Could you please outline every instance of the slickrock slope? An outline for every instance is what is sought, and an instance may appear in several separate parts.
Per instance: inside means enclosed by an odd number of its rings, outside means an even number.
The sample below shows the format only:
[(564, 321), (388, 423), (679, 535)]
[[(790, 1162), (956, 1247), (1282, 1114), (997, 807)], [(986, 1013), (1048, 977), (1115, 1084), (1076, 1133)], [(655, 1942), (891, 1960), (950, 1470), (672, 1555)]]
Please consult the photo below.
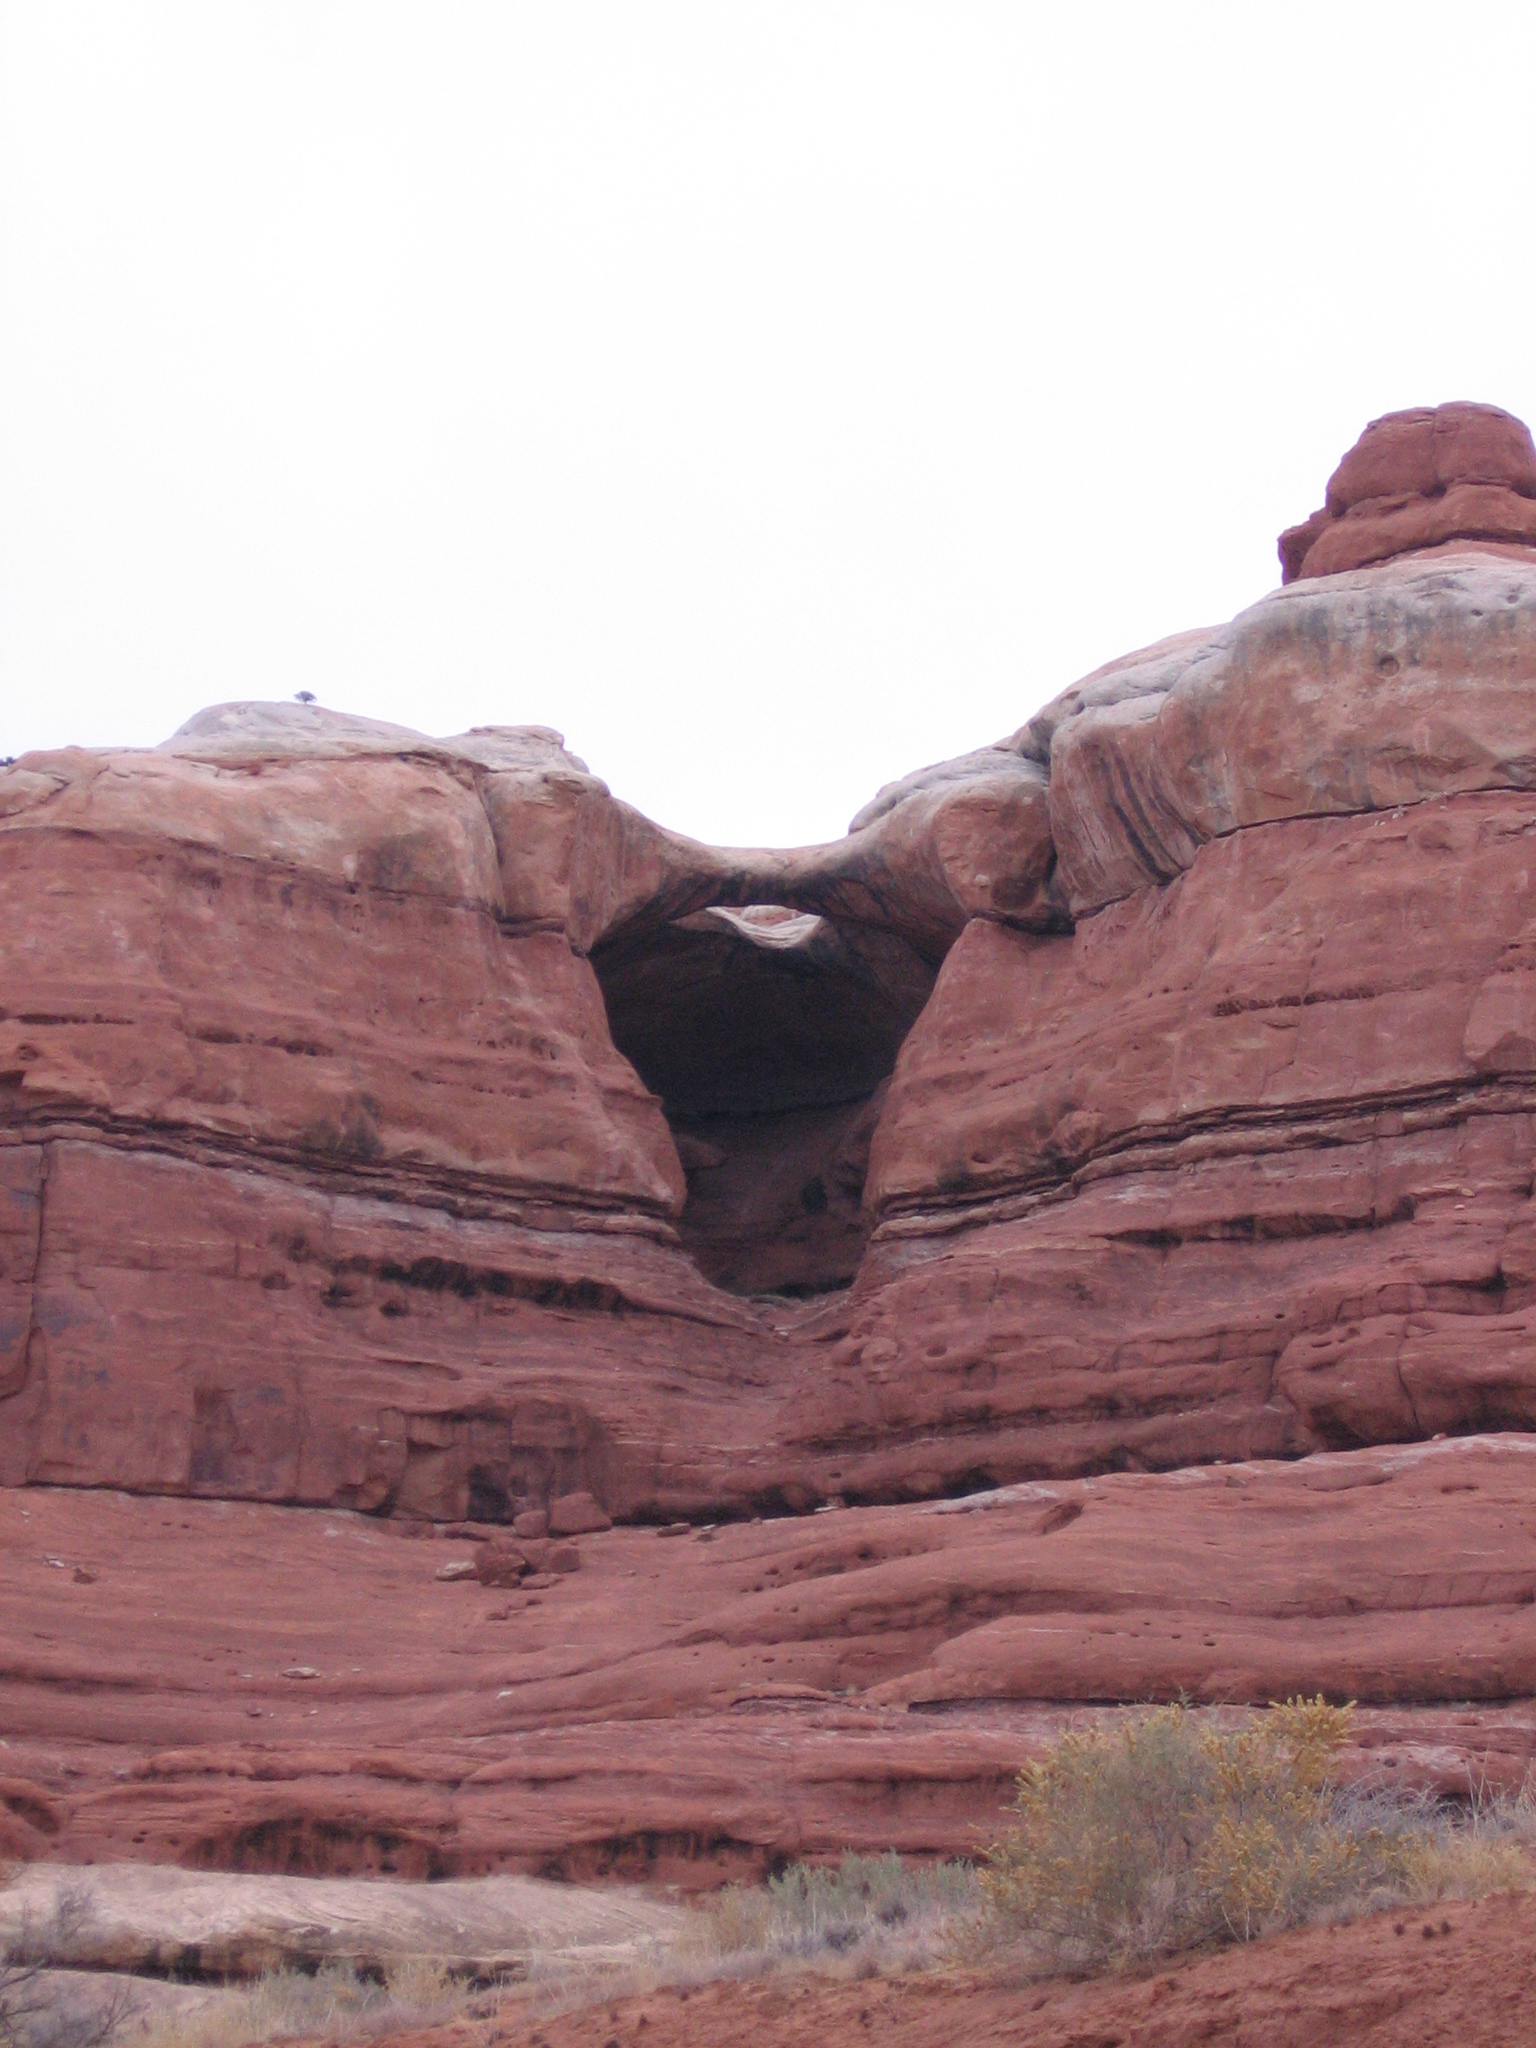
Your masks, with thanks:
[(420, 1541), (400, 1519), (33, 1488), (0, 1494), (0, 1818), (11, 1853), (309, 1873), (652, 1875), (693, 1884), (790, 1856), (854, 1848), (973, 1854), (1027, 1756), (1071, 1713), (1153, 1696), (1254, 1703), (1309, 1687), (1357, 1700), (1358, 1765), (1465, 1795), (1475, 1782), (1517, 1788), (1536, 1758), (1536, 1437), (1508, 1435), (1159, 1475), (1121, 1474), (934, 1503), (838, 1510), (675, 1535), (627, 1527), (578, 1539), (579, 1568), (512, 1589), (438, 1575), (480, 1550), (463, 1536)]
[[(992, 1808), (1040, 1714), (1182, 1688), (1214, 1701), (1324, 1684), (1397, 1711), (1477, 1701), (1476, 1742), (1536, 1691), (1525, 1634), (1528, 1462), (1513, 1436), (1492, 1525), (1469, 1492), (1425, 1495), (1420, 1597), (1402, 1592), (1408, 1529), (1350, 1482), (1337, 1507), (1307, 1477), (1349, 1450), (1536, 1429), (1536, 525), (1536, 450), (1509, 415), (1463, 405), (1376, 421), (1334, 476), (1323, 512), (1281, 542), (1287, 582), (1231, 621), (1135, 653), (1074, 684), (1010, 738), (882, 790), (835, 845), (787, 851), (704, 848), (642, 819), (540, 727), (432, 738), (298, 704), (218, 706), (153, 751), (35, 754), (0, 770), (0, 1488), (32, 1489), (61, 1557), (82, 1537), (155, 1581), (114, 1635), (105, 1593), (49, 1566), (16, 1583), (0, 1709), (52, 1796), (78, 1770), (55, 1851), (462, 1869), (742, 1860), (846, 1840), (956, 1848)], [(571, 1581), (503, 1600), (516, 1639), (444, 1643), (491, 1595), (436, 1583), (403, 1527), (469, 1520), (483, 1533), (581, 1491), (621, 1525)], [(313, 1522), (296, 1508), (373, 1517), (389, 1597), (318, 1599), (286, 1661), (326, 1672), (320, 1691), (240, 1694), (237, 1616), (298, 1629)], [(1192, 1543), (1193, 1470), (1236, 1459), (1250, 1478), (1199, 1497), (1213, 1547), (1250, 1545), (1235, 1504), (1292, 1485), (1228, 1596), (1245, 1627), (1189, 1620), (1148, 1638)], [(1030, 1575), (1042, 1528), (1002, 1516), (1007, 1566), (937, 1506), (1028, 1482), (1102, 1486), (1118, 1472), (1113, 1544), (1099, 1499), (1039, 1553), (1083, 1568), (1048, 1595)], [(797, 1601), (724, 1578), (722, 1556), (798, 1573), (798, 1516), (846, 1500), (878, 1531)], [(1353, 1565), (1317, 1603), (1282, 1601), (1323, 1528)], [(742, 1521), (712, 1543), (707, 1580), (643, 1525)], [(214, 1569), (214, 1513), (256, 1519)], [(471, 1748), (519, 1729), (501, 1777)], [(342, 1641), (362, 1684), (332, 1692)]]
[(331, 1958), (379, 1975), (402, 1963), (430, 1956), (466, 1974), (509, 1979), (533, 1957), (549, 1962), (570, 1954), (586, 1962), (634, 1963), (679, 1930), (685, 1909), (614, 1888), (582, 1888), (514, 1876), (410, 1886), (357, 1878), (313, 1878), (196, 1872), (137, 1862), (93, 1866), (33, 1864), (0, 1890), (0, 1942), (51, 1924), (59, 1930), (49, 1947), (55, 1966), (128, 1976), (248, 1981), (281, 1970), (313, 1972)]

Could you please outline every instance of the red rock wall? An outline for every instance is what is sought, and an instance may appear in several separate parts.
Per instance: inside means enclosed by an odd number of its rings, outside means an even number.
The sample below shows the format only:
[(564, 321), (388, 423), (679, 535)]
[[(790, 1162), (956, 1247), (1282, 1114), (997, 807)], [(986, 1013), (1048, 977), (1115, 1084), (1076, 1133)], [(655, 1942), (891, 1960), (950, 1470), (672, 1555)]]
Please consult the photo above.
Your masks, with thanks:
[[(219, 706), (154, 753), (38, 755), (0, 771), (0, 1490), (0, 1702), (21, 1794), (0, 1793), (0, 1836), (21, 1854), (163, 1855), (220, 1865), (433, 1873), (505, 1866), (700, 1879), (848, 1846), (963, 1853), (1063, 1704), (1179, 1695), (1225, 1704), (1320, 1689), (1361, 1700), (1360, 1751), (1441, 1792), (1522, 1781), (1536, 1740), (1530, 1509), (1536, 1390), (1536, 546), (1442, 546), (1472, 491), (1530, 507), (1519, 423), (1439, 412), (1373, 426), (1336, 476), (1289, 586), (1234, 619), (1108, 663), (999, 743), (883, 790), (837, 845), (784, 852), (698, 847), (641, 819), (539, 728), (437, 740), (293, 706)], [(523, 1509), (583, 1490), (621, 1521), (706, 1526), (598, 1534), (512, 1588), (439, 1572), (431, 1523), (463, 1546)]]
[[(220, 707), (152, 754), (31, 756), (0, 780), (0, 1477), (492, 1517), (578, 1486), (624, 1517), (731, 1514), (834, 1497), (901, 1500), (1046, 1474), (1260, 1455), (1536, 1421), (1531, 1338), (1536, 1010), (1530, 855), (1536, 804), (1536, 555), (1468, 548), (1296, 583), (1233, 621), (1108, 665), (999, 744), (883, 791), (837, 846), (779, 853), (699, 848), (639, 819), (542, 730), (486, 731), (443, 742), (293, 707)], [(1328, 517), (1376, 503), (1377, 466), (1424, 456), (1418, 427), (1361, 444)], [(1424, 444), (1449, 477), (1487, 465), (1466, 423)], [(1525, 489), (1508, 431), (1487, 429), (1510, 491)], [(701, 910), (757, 901), (807, 913), (799, 919)]]
[(580, 1538), (580, 1569), (521, 1593), (438, 1576), (474, 1551), (462, 1536), (415, 1542), (421, 1524), (228, 1503), (130, 1499), (108, 1491), (0, 1490), (0, 1705), (7, 1733), (0, 1813), (19, 1855), (173, 1861), (205, 1867), (445, 1875), (503, 1868), (709, 1882), (797, 1856), (859, 1850), (973, 1856), (1023, 1764), (1052, 1736), (1109, 1700), (1181, 1697), (1223, 1706), (1318, 1690), (1358, 1701), (1348, 1767), (1462, 1797), (1474, 1786), (1518, 1790), (1536, 1755), (1536, 1566), (1529, 1541), (1535, 1438), (1504, 1437), (1164, 1475), (1120, 1475), (922, 1506), (864, 1508), (661, 1538), (635, 1527)]
[(903, 1050), (875, 1142), (867, 1199), (886, 1222), (860, 1286), (846, 1361), (889, 1381), (883, 1428), (914, 1422), (919, 1390), (974, 1435), (979, 1469), (994, 1463), (1000, 1438), (1033, 1445), (1042, 1470), (1069, 1470), (1123, 1453), (1158, 1465), (1482, 1427), (1528, 1427), (1536, 1416), (1531, 1191), (1536, 1172), (1535, 798), (1457, 796), (1358, 818), (1303, 819), (1207, 843), (1177, 882), (1131, 896), (1056, 939), (974, 923), (950, 955), (930, 1005)]
[(558, 932), (507, 933), (497, 918), (499, 889), (490, 834), (474, 794), (398, 760), (269, 766), (260, 776), (149, 757), (88, 760), (83, 772), (0, 828), (0, 917), (8, 938), (0, 962), (0, 1087), (12, 1130), (53, 1118), (205, 1148), (219, 1157), (288, 1160), (353, 1176), (355, 1184), (505, 1199), (533, 1198), (667, 1216), (681, 1204), (682, 1176), (660, 1110), (612, 1047), (595, 978)]
[(6, 1152), (25, 1221), (28, 1174), (41, 1181), (41, 1228), (21, 1386), (8, 1398), (0, 1465), (6, 1483), (33, 1481), (402, 1509), (441, 1516), (505, 1514), (514, 1500), (589, 1487), (625, 1509), (684, 1488), (695, 1506), (719, 1464), (742, 1456), (749, 1425), (739, 1398), (753, 1383), (756, 1321), (742, 1304), (705, 1288), (683, 1255), (630, 1228), (543, 1230), (360, 1194), (321, 1191), (281, 1172), (210, 1165), (157, 1151), (60, 1138)]
[[(1170, 887), (1144, 890), (1055, 938), (973, 922), (904, 1051), (875, 1136), (867, 1203), (881, 1228), (853, 1293), (808, 1311), (739, 1302), (701, 1283), (668, 1229), (660, 1115), (602, 1042), (588, 971), (555, 933), (510, 940), (460, 905), (436, 911), (429, 956), (413, 903), (280, 887), (238, 864), (189, 907), (185, 871), (59, 837), (23, 845), (7, 869), (18, 906), (45, 892), (66, 908), (71, 975), (55, 979), (48, 1022), (9, 1020), (21, 1071), (7, 1162), (4, 1476), (342, 1502), (454, 1516), (586, 1484), (620, 1513), (711, 1512), (842, 1493), (877, 1499), (1132, 1461), (1160, 1465), (1532, 1420), (1529, 1312), (1532, 1073), (1528, 853), (1536, 799), (1449, 797), (1388, 814), (1276, 824), (1209, 842)], [(563, 1090), (516, 1083), (516, 1056), (539, 1039)], [(110, 978), (112, 934), (130, 934), (153, 972)], [(1497, 1354), (1474, 1370), (1456, 1360), (1471, 1319)], [(613, 1112), (656, 1132), (651, 1162)], [(629, 1212), (599, 1207), (629, 1172)]]

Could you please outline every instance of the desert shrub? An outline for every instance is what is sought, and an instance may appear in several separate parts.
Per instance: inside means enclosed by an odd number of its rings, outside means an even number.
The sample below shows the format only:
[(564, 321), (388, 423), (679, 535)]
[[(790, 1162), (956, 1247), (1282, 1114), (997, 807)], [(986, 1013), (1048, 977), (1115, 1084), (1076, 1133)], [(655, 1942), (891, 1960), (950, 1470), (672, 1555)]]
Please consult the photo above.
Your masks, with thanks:
[(1435, 1801), (1337, 1786), (1333, 1771), (1350, 1729), (1350, 1709), (1300, 1699), (1233, 1719), (1202, 1718), (1179, 1706), (1148, 1709), (1114, 1727), (1067, 1734), (1019, 1777), (1011, 1824), (988, 1851), (980, 1880), (995, 1925), (1020, 1936), (1046, 1966), (1093, 1968), (1210, 1944), (1240, 1941), (1315, 1917), (1532, 1882), (1536, 1818), (1527, 1803), (1490, 1801), (1468, 1818)]
[[(50, 1914), (38, 1922), (27, 1918), (9, 1941), (0, 1945), (0, 2048), (101, 2048), (117, 2034), (127, 2016), (126, 2000), (117, 1990), (109, 1990), (103, 1998), (60, 2000), (53, 1970), (55, 1959), (68, 1951), (90, 1910), (87, 1893), (71, 1886), (60, 1894)], [(0, 1879), (8, 1884), (15, 1870), (12, 1865)]]
[(687, 1948), (697, 1953), (732, 1956), (743, 1962), (812, 1961), (837, 1957), (874, 1958), (931, 1946), (962, 1920), (975, 1915), (979, 1902), (974, 1873), (967, 1863), (916, 1864), (894, 1853), (863, 1855), (850, 1852), (834, 1867), (797, 1862), (762, 1886), (730, 1885), (701, 1908)]
[(68, 2012), (60, 2011), (51, 1977), (44, 1965), (0, 1961), (0, 2048), (102, 2048), (114, 2038), (125, 2015), (121, 2000), (113, 1998)]

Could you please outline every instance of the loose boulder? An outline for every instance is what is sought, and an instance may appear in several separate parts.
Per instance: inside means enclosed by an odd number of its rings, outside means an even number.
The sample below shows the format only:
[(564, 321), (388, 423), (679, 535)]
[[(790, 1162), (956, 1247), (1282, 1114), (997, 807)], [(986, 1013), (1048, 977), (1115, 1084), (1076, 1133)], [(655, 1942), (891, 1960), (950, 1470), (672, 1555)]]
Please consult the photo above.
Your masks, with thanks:
[(474, 1576), (481, 1585), (504, 1588), (516, 1586), (530, 1570), (530, 1560), (522, 1548), (505, 1542), (493, 1541), (482, 1546), (474, 1563)]
[(551, 1502), (548, 1514), (550, 1536), (567, 1537), (606, 1531), (613, 1526), (611, 1519), (588, 1492), (580, 1491), (559, 1497)]

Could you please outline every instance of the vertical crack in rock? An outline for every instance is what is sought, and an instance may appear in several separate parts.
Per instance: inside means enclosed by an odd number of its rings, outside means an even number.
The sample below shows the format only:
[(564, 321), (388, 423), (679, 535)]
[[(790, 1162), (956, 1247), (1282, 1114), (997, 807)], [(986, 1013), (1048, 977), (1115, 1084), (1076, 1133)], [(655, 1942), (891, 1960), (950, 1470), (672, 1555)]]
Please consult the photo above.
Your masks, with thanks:
[(0, 1401), (12, 1399), (22, 1394), (35, 1379), (34, 1362), (42, 1337), (37, 1318), (37, 1295), (43, 1259), (46, 1193), (50, 1163), (50, 1147), (39, 1147), (37, 1181), (33, 1201), (35, 1220), (35, 1235), (29, 1269), (20, 1282), (26, 1292), (26, 1318), (25, 1331), (16, 1349), (14, 1366), (8, 1371), (0, 1371)]
[(37, 1196), (37, 1237), (29, 1289), (29, 1319), (27, 1340), (23, 1358), (22, 1385), (30, 1379), (34, 1344), (42, 1338), (37, 1319), (37, 1300), (44, 1256), (47, 1213), (47, 1193), (52, 1164), (52, 1147), (46, 1144), (40, 1148)]
[(1393, 1367), (1403, 1400), (1412, 1418), (1415, 1432), (1421, 1438), (1430, 1434), (1425, 1426), (1403, 1368), (1402, 1349), (1400, 1344), (1394, 1356)]

